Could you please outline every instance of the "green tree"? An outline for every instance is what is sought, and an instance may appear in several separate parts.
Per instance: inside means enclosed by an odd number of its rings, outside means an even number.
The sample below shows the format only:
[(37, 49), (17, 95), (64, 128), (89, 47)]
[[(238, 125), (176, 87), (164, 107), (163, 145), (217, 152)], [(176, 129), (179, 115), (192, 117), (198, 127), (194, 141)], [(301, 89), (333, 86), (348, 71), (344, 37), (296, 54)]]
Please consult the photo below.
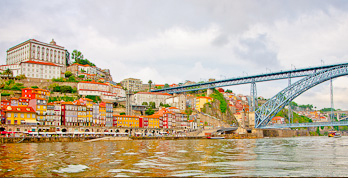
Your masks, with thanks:
[(152, 81), (150, 80), (148, 81), (149, 87), (149, 91), (150, 93)]
[(91, 95), (88, 95), (84, 97), (92, 100), (94, 101), (92, 102), (101, 102), (102, 101), (100, 97), (98, 96)]
[(23, 74), (19, 74), (21, 75), (17, 75), (16, 78), (17, 79), (19, 80), (26, 79), (26, 76)]
[(155, 102), (149, 102), (149, 107), (152, 108), (156, 108), (156, 106)]
[(71, 58), (73, 59), (74, 63), (79, 63), (81, 59), (82, 60), (83, 59), (83, 55), (80, 51), (74, 50), (73, 50)]
[(169, 88), (170, 87), (169, 84), (165, 83), (164, 88)]
[(232, 90), (227, 89), (225, 92), (228, 93), (232, 93)]
[(150, 106), (145, 112), (145, 114), (150, 115), (154, 114), (155, 112)]
[(73, 90), (71, 86), (61, 86), (60, 88), (60, 92), (63, 93), (72, 93)]
[(77, 82), (76, 78), (72, 75), (72, 76), (69, 77), (67, 81), (70, 82)]
[(9, 68), (5, 70), (3, 74), (8, 76), (9, 79), (10, 75), (11, 75), (12, 77), (13, 73)]
[(65, 73), (65, 77), (67, 77), (67, 78), (73, 75), (71, 71), (66, 71)]

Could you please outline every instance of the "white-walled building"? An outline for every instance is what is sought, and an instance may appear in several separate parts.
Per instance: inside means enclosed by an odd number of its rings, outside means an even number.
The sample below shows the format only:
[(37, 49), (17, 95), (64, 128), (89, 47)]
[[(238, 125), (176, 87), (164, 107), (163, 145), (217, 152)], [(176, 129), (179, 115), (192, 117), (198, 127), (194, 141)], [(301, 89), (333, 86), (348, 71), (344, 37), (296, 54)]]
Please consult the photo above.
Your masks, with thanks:
[(35, 78), (48, 79), (57, 78), (61, 77), (61, 72), (62, 66), (59, 65), (54, 63), (44, 62), (30, 61), (27, 61), (23, 62), (18, 63), (20, 64), (2, 65), (0, 67), (0, 69), (4, 71), (9, 68), (12, 72), (14, 77), (22, 74), (26, 76), (28, 78)]
[(166, 99), (164, 104), (168, 104), (172, 107), (176, 107), (182, 110), (186, 110), (186, 99), (187, 101), (186, 95), (182, 94), (176, 96), (172, 96), (172, 97)]
[(147, 92), (139, 92), (134, 95), (133, 96), (133, 100), (135, 105), (142, 105), (143, 102), (147, 102), (149, 105), (149, 102), (155, 102), (155, 106), (157, 109), (160, 105), (160, 103), (161, 103), (165, 104), (165, 100), (173, 95), (166, 93)]
[(6, 65), (0, 66), (1, 70), (11, 69), (14, 77), (23, 73), (27, 77), (34, 78), (38, 78), (49, 79), (54, 78), (63, 77), (66, 69), (66, 64), (69, 59), (69, 54), (67, 50), (63, 47), (56, 44), (56, 43), (53, 39), (49, 44), (32, 39), (31, 39), (10, 48), (7, 51)]
[(79, 95), (91, 95), (100, 96), (101, 100), (115, 101), (120, 97), (126, 97), (126, 95), (125, 90), (124, 90), (119, 86), (117, 86), (105, 83), (95, 82), (83, 81), (78, 83), (77, 87)]

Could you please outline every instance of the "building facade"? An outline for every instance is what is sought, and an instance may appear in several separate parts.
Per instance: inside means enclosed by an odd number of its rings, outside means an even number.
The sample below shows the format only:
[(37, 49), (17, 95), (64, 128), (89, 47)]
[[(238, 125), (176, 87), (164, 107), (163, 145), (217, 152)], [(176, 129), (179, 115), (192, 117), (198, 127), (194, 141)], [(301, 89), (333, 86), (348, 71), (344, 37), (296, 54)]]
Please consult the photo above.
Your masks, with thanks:
[(135, 105), (141, 105), (145, 102), (149, 104), (151, 102), (155, 102), (155, 107), (157, 108), (159, 107), (161, 103), (165, 104), (165, 100), (172, 96), (171, 94), (165, 93), (143, 92), (139, 92), (134, 95), (133, 96), (133, 100)]
[(67, 50), (63, 47), (56, 44), (56, 43), (53, 39), (49, 44), (32, 39), (30, 39), (7, 50), (6, 65), (0, 66), (0, 69), (4, 70), (8, 69), (12, 70), (14, 76), (20, 75), (22, 74), (30, 78), (38, 78), (49, 79), (63, 77), (66, 70), (66, 65), (69, 60), (69, 54)]
[(128, 90), (131, 90), (133, 92), (141, 91), (142, 89), (142, 81), (139, 79), (132, 78), (128, 78), (121, 81), (122, 86)]

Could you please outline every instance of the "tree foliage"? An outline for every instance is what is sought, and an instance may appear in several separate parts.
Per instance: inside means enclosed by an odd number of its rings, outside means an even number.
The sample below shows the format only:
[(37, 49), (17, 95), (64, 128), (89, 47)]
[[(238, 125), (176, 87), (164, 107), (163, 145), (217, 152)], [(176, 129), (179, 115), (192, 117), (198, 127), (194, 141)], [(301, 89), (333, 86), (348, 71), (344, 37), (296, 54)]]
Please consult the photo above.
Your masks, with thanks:
[(102, 101), (100, 97), (98, 96), (91, 95), (88, 95), (84, 97), (92, 100), (94, 101), (92, 102), (101, 102)]
[(71, 60), (72, 58), (75, 63), (79, 63), (81, 59), (82, 61), (83, 57), (83, 53), (82, 55), (81, 51), (75, 50), (74, 49), (71, 55)]
[(227, 103), (223, 96), (223, 94), (222, 94), (217, 90), (215, 88), (213, 94), (212, 94), (209, 96), (220, 101), (220, 109), (222, 113), (225, 113), (227, 109)]
[(145, 114), (150, 115), (154, 114), (155, 112), (150, 106), (145, 112)]

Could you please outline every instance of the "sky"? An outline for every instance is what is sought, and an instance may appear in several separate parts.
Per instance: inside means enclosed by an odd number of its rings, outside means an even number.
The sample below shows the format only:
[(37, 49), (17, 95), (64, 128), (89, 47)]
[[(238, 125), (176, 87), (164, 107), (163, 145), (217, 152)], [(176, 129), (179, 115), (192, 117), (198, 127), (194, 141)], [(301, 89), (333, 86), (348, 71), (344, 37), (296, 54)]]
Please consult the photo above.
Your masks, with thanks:
[[(348, 0), (241, 0), (237, 1), (203, 0), (185, 0), (181, 1), (159, 0), (102, 0), (59, 0), (55, 1), (41, 0), (24, 1), (18, 0), (0, 0), (0, 64), (6, 64), (6, 50), (29, 39), (35, 39), (47, 43), (54, 39), (58, 45), (63, 46), (71, 53), (74, 49), (81, 51), (86, 58), (101, 68), (110, 69), (114, 81), (119, 82), (126, 78), (140, 78), (145, 84), (150, 80), (157, 84), (183, 83), (187, 80), (198, 82), (208, 80), (209, 78), (222, 79), (305, 67), (348, 62)], [(313, 104), (318, 109), (330, 107), (330, 86), (328, 81), (307, 91), (294, 100), (299, 104)], [(348, 110), (348, 76), (333, 79), (334, 108)], [(266, 98), (272, 97), (288, 85), (288, 80), (257, 83), (257, 95)], [(250, 85), (224, 87), (245, 95), (250, 95)]]

